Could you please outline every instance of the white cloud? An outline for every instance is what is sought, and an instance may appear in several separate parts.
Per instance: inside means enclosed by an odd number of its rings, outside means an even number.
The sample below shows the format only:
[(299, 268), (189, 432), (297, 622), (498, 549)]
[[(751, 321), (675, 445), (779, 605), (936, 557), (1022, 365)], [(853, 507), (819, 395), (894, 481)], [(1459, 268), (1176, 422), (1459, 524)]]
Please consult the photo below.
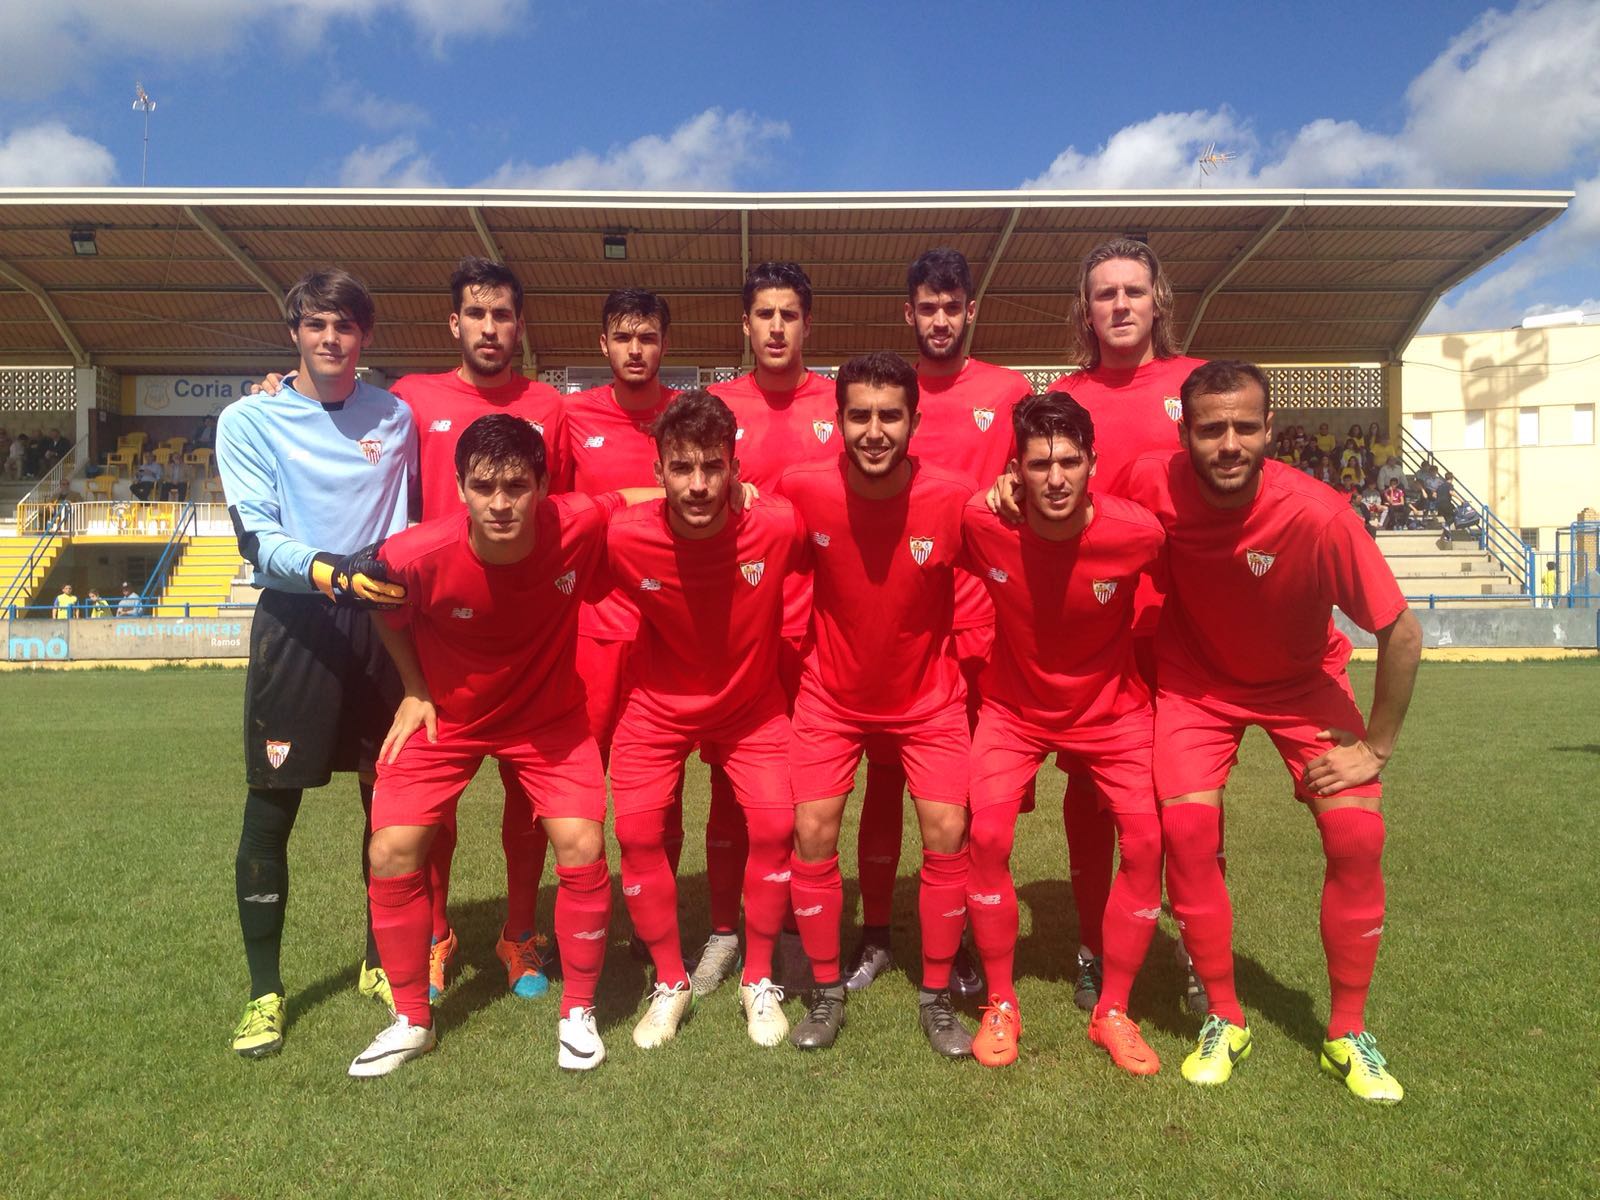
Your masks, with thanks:
[(362, 145), (348, 155), (340, 166), (338, 186), (356, 188), (433, 188), (447, 186), (436, 170), (430, 156), (422, 152), (416, 140), (407, 134), (374, 146)]
[(90, 139), (74, 134), (59, 122), (46, 122), (13, 131), (0, 142), (0, 186), (91, 186), (111, 183), (116, 177), (116, 160), (106, 147)]
[(350, 83), (340, 83), (327, 92), (327, 106), (379, 133), (422, 127), (430, 122), (429, 114), (417, 104), (374, 94)]
[(316, 39), (332, 24), (347, 22), (367, 23), (397, 15), (408, 20), (437, 50), (455, 38), (481, 38), (511, 27), (526, 17), (527, 0), (52, 0), (48, 3), (7, 0), (0, 4), (0, 44), (6, 51), (5, 69), (0, 74), (0, 94), (33, 96), (61, 85), (103, 58), (137, 52), (179, 62), (214, 55), (233, 46), (254, 44), (251, 35), (264, 28), (301, 45)]
[(789, 125), (742, 111), (727, 113), (713, 107), (691, 118), (664, 137), (652, 133), (598, 155), (585, 149), (559, 162), (541, 165), (508, 160), (477, 186), (489, 188), (713, 191), (731, 188), (741, 172), (761, 162), (769, 145), (789, 137)]

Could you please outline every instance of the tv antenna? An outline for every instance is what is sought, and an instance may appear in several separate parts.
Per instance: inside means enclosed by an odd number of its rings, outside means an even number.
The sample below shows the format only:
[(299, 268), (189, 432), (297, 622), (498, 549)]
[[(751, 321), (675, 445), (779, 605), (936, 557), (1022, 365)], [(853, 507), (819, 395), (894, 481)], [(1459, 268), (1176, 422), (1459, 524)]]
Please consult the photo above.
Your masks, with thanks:
[(1196, 161), (1200, 174), (1199, 185), (1203, 187), (1203, 178), (1212, 174), (1221, 166), (1232, 161), (1237, 157), (1234, 153), (1218, 150), (1215, 142), (1211, 142)]
[(142, 111), (144, 116), (143, 150), (141, 164), (141, 186), (145, 186), (147, 177), (149, 130), (150, 114), (156, 109), (156, 103), (147, 94), (140, 81), (136, 81), (136, 96), (132, 105), (133, 110)]

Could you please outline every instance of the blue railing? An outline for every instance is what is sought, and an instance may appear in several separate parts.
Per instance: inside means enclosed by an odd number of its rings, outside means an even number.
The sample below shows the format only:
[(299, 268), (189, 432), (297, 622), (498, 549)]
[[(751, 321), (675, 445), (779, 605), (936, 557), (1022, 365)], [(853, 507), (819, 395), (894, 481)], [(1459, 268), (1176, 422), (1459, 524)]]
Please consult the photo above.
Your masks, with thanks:
[(200, 602), (167, 604), (149, 604), (141, 601), (135, 611), (119, 611), (115, 601), (108, 600), (106, 609), (97, 613), (84, 601), (80, 600), (62, 617), (56, 618), (56, 610), (52, 604), (32, 605), (8, 604), (1, 610), (8, 620), (47, 619), (71, 619), (75, 620), (102, 619), (133, 620), (160, 619), (197, 619), (191, 609), (216, 609), (217, 614), (254, 611), (255, 603), (230, 601), (213, 604)]
[(197, 524), (197, 511), (193, 501), (186, 503), (178, 518), (173, 524), (172, 532), (143, 588), (142, 594), (146, 597), (160, 596), (165, 589), (167, 577), (175, 563), (188, 535), (193, 532)]
[(0, 607), (12, 606), (23, 591), (29, 587), (34, 570), (45, 553), (60, 535), (57, 531), (48, 530), (36, 538), (34, 546), (27, 560), (7, 585), (4, 594), (0, 596)]
[[(1512, 578), (1525, 597), (1534, 595), (1537, 576), (1534, 567), (1535, 551), (1524, 543), (1520, 536), (1501, 521), (1487, 505), (1458, 479), (1452, 479), (1452, 500), (1458, 505), (1464, 500), (1470, 502), (1481, 516), (1477, 528), (1471, 531), (1480, 549), (1490, 555)], [(1415, 477), (1426, 463), (1432, 462), (1442, 475), (1444, 467), (1437, 457), (1408, 431), (1402, 427), (1400, 431), (1401, 461), (1409, 476)]]

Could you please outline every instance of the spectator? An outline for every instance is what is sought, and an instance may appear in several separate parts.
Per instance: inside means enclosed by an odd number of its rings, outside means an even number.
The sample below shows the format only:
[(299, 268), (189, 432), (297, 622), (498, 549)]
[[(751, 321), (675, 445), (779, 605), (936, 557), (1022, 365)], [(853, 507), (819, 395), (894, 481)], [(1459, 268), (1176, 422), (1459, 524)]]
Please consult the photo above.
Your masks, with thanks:
[(1382, 463), (1392, 454), (1396, 453), (1396, 446), (1382, 432), (1378, 422), (1372, 422), (1368, 427), (1366, 435), (1366, 444), (1367, 448), (1378, 462)]
[(1404, 488), (1399, 481), (1393, 481), (1383, 491), (1382, 496), (1386, 511), (1384, 528), (1388, 530), (1406, 529), (1409, 523), (1410, 507), (1406, 497)]
[(1555, 560), (1547, 560), (1545, 567), (1539, 578), (1538, 591), (1540, 598), (1539, 607), (1554, 608), (1557, 588), (1557, 565)]
[(213, 449), (215, 444), (216, 422), (215, 417), (207, 415), (188, 441), (190, 449), (202, 448)]
[(1375, 528), (1381, 525), (1386, 508), (1381, 488), (1374, 483), (1369, 482), (1365, 488), (1360, 492), (1361, 501), (1367, 512), (1369, 523)]
[(1376, 482), (1379, 490), (1386, 488), (1390, 482), (1397, 481), (1404, 485), (1405, 478), (1404, 469), (1396, 456), (1391, 454), (1386, 457), (1378, 471)]
[(1337, 488), (1339, 486), (1334, 457), (1330, 454), (1320, 459), (1315, 477), (1328, 486)]
[(83, 604), (83, 608), (86, 615), (91, 618), (103, 618), (110, 615), (111, 608), (108, 602), (94, 589), (90, 589)]
[(1435, 462), (1430, 457), (1416, 474), (1416, 483), (1421, 489), (1423, 510), (1431, 515), (1438, 512), (1438, 490), (1442, 483), (1442, 477)]
[(124, 581), (121, 586), (121, 595), (116, 606), (116, 615), (120, 618), (136, 618), (144, 615), (142, 600), (138, 593), (132, 590), (128, 582)]
[(77, 599), (70, 583), (65, 583), (53, 603), (52, 617), (57, 620), (67, 620), (74, 616), (77, 604)]
[(1329, 425), (1326, 421), (1319, 425), (1318, 433), (1315, 438), (1316, 447), (1322, 454), (1329, 454), (1335, 450), (1337, 443), (1335, 436), (1331, 434)]
[(1453, 495), (1453, 475), (1447, 471), (1435, 489), (1435, 509), (1447, 528), (1454, 523), (1456, 507)]
[(134, 479), (130, 486), (130, 490), (135, 497), (142, 501), (150, 500), (155, 489), (162, 477), (162, 468), (155, 460), (152, 453), (147, 452), (142, 455), (142, 460), (135, 469)]
[(179, 456), (174, 454), (169, 459), (163, 471), (163, 478), (158, 487), (158, 499), (165, 501), (175, 500), (181, 503), (187, 499), (188, 482), (183, 478), (183, 469)]
[(1377, 523), (1369, 510), (1363, 492), (1353, 488), (1348, 492), (1348, 498), (1351, 508), (1362, 521), (1369, 535), (1375, 538), (1377, 527)]
[(0, 426), (0, 464), (4, 463), (8, 455), (12, 439), (8, 431), (4, 428)]
[(57, 429), (50, 430), (51, 438), (50, 444), (56, 462), (66, 458), (73, 448), (73, 442)]
[(1365, 448), (1367, 441), (1366, 437), (1359, 423), (1352, 424), (1347, 434), (1347, 442), (1354, 442), (1357, 447), (1361, 448)]
[(1339, 453), (1339, 466), (1341, 471), (1352, 467), (1360, 469), (1363, 461), (1363, 453), (1357, 438), (1347, 438), (1344, 446)]
[(23, 477), (30, 439), (24, 434), (19, 433), (11, 442), (4, 463), (4, 472), (6, 479), (19, 480)]
[(42, 475), (41, 463), (45, 448), (44, 436), (37, 432), (27, 439), (23, 468), (23, 478), (35, 479)]

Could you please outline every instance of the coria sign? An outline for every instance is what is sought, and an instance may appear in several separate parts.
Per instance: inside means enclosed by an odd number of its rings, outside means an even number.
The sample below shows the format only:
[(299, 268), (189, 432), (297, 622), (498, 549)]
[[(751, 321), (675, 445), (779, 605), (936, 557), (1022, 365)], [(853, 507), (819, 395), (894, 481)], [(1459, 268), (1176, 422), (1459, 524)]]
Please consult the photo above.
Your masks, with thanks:
[(168, 415), (201, 417), (218, 413), (223, 407), (247, 394), (250, 385), (256, 381), (252, 378), (228, 376), (140, 376), (133, 379), (135, 412), (139, 415)]

